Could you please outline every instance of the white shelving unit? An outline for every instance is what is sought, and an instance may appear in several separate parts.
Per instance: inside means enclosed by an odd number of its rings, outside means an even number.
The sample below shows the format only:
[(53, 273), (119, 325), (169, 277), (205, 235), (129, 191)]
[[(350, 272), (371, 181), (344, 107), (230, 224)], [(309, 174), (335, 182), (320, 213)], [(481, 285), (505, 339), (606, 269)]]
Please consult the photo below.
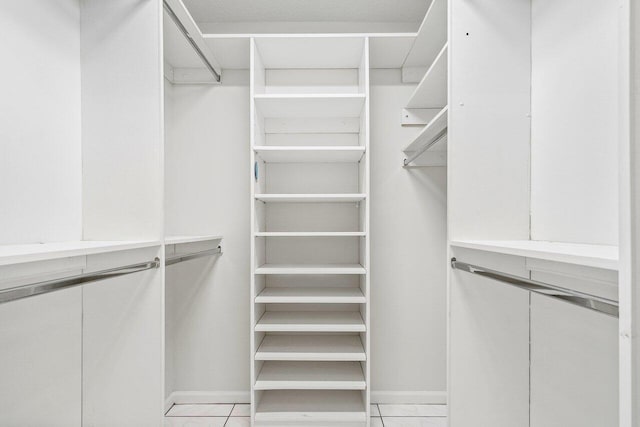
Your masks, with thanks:
[(252, 421), (253, 425), (306, 425), (319, 422), (325, 425), (368, 425), (369, 391), (369, 193), (369, 39), (356, 36), (276, 36), (252, 37), (250, 45), (251, 67), (251, 199), (252, 223), (251, 334)]

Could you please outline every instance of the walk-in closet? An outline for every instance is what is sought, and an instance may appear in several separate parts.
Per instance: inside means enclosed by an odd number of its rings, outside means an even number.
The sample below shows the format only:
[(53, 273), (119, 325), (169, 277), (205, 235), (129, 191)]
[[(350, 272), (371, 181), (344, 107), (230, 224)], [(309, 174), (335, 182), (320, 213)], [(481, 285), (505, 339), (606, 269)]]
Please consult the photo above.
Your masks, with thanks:
[(637, 129), (640, 7), (630, 0), (325, 0), (24, 0), (0, 4), (4, 77), (0, 86), (0, 426), (211, 427), (640, 427), (640, 144)]

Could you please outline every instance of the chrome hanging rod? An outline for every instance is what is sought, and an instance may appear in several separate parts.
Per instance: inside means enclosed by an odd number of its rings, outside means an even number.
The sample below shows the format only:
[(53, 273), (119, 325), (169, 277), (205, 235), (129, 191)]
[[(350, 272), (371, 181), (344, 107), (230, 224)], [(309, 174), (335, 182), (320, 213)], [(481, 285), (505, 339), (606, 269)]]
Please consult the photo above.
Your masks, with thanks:
[(213, 75), (218, 84), (221, 80), (221, 75), (217, 72), (213, 66), (206, 57), (200, 48), (191, 36), (187, 29), (180, 20), (170, 5), (167, 0), (163, 0), (163, 4), (164, 8), (178, 28), (183, 34), (187, 40), (204, 63), (206, 67)]
[(489, 278), (535, 293), (547, 296), (568, 302), (575, 305), (586, 308), (614, 317), (618, 318), (619, 314), (618, 303), (617, 301), (581, 292), (560, 287), (546, 283), (523, 278), (506, 273), (462, 262), (452, 258), (451, 263), (452, 268)]
[(160, 267), (160, 261), (158, 257), (151, 261), (84, 274), (63, 278), (44, 281), (7, 289), (0, 291), (0, 304), (38, 295), (70, 288), (91, 282), (113, 278), (156, 268)]
[(172, 257), (166, 258), (165, 263), (166, 266), (172, 265), (178, 263), (190, 260), (207, 256), (222, 255), (222, 249), (219, 245), (217, 248), (186, 254), (176, 255)]
[(440, 141), (446, 137), (447, 133), (447, 129), (446, 128), (436, 135), (433, 140), (418, 150), (409, 158), (405, 158), (403, 163), (403, 167), (408, 167), (411, 162), (412, 162), (430, 148)]

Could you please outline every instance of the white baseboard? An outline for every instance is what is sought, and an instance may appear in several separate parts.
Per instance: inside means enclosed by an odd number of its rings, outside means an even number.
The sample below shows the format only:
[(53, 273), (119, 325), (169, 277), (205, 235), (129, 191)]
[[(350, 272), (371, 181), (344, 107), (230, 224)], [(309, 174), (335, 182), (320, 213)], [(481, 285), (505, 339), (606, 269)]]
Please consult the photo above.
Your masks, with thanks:
[(376, 404), (447, 404), (447, 391), (371, 391), (371, 403)]
[(165, 412), (175, 404), (194, 404), (211, 403), (220, 404), (224, 403), (233, 404), (237, 403), (240, 404), (250, 403), (250, 391), (237, 391), (177, 391), (171, 393), (165, 401)]

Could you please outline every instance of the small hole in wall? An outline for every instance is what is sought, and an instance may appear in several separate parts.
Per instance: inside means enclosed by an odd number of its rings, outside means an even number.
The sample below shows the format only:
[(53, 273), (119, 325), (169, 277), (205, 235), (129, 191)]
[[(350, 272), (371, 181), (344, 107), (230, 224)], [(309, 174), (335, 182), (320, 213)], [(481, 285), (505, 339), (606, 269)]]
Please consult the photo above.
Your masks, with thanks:
[(467, 31), (466, 36), (469, 36), (469, 33)]

